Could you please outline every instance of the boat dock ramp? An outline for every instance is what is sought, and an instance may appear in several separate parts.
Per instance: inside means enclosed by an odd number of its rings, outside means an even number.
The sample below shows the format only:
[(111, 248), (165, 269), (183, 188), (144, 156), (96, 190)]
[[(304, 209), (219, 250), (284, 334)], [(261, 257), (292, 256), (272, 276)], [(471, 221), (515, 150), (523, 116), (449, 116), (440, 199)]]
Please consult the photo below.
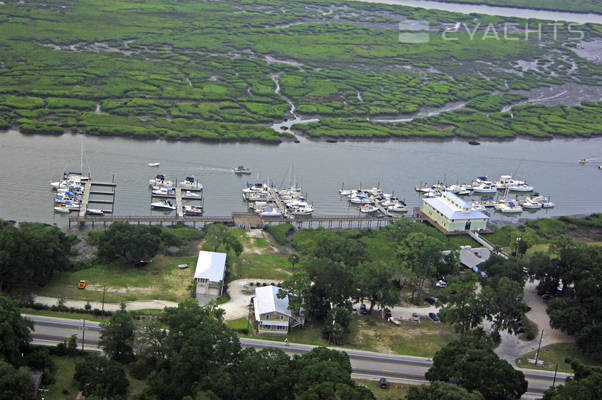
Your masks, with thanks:
[[(101, 210), (103, 214), (112, 214), (114, 210), (116, 187), (116, 183), (112, 182), (106, 182), (89, 180), (84, 182), (84, 186), (82, 198), (79, 211), (79, 217), (85, 217), (88, 213), (90, 203), (97, 204), (110, 205), (110, 209), (103, 209)], [(90, 199), (91, 195), (99, 195), (109, 197), (102, 199), (98, 198)]]

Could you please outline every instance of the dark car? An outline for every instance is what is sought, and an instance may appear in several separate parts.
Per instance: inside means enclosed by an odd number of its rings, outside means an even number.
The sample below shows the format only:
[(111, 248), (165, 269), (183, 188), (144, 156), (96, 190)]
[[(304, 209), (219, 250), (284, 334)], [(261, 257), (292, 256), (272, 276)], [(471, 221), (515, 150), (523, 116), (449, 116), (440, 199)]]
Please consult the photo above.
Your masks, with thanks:
[(517, 333), (521, 333), (525, 332), (524, 327), (520, 326), (521, 327), (518, 327), (516, 331)]
[(436, 313), (434, 313), (432, 312), (427, 315), (435, 322), (439, 322), (439, 319)]
[(387, 389), (388, 387), (388, 382), (386, 378), (382, 377), (379, 380), (379, 384), (382, 389)]
[(549, 293), (546, 293), (542, 295), (542, 299), (544, 300), (548, 300), (552, 298), (553, 296), (553, 295)]
[(367, 314), (367, 310), (366, 305), (362, 303), (360, 307), (360, 311), (359, 311), (361, 315), (363, 315)]
[(436, 303), (436, 299), (432, 297), (426, 297), (425, 296), (424, 301), (432, 305), (434, 305)]
[(136, 268), (137, 267), (143, 267), (150, 263), (153, 260), (144, 260), (142, 259), (135, 263)]

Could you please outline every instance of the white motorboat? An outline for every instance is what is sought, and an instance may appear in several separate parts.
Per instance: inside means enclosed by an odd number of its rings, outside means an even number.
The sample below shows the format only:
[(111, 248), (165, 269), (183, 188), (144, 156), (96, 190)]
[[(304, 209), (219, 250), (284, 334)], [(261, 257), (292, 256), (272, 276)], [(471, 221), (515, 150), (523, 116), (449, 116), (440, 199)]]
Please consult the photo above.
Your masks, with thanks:
[(470, 203), (473, 209), (479, 211), (485, 211), (486, 208), (485, 207), (483, 204), (477, 201), (471, 201)]
[(363, 213), (372, 213), (378, 211), (378, 209), (376, 206), (365, 204), (367, 205), (362, 205), (360, 208), (360, 212)]
[(350, 196), (352, 194), (352, 190), (348, 189), (340, 189), (339, 192), (340, 195), (343, 196)]
[(408, 211), (408, 210), (407, 206), (402, 203), (397, 203), (397, 204), (387, 207), (387, 211), (397, 213), (404, 213)]
[(495, 184), (498, 189), (499, 190), (503, 190), (511, 186), (520, 185), (525, 184), (525, 181), (524, 181), (513, 179), (511, 175), (502, 175), (498, 181)]
[(201, 216), (203, 213), (203, 208), (199, 206), (189, 205), (184, 205), (183, 208), (184, 215), (193, 216)]
[(546, 209), (549, 208), (554, 208), (555, 206), (555, 204), (553, 202), (549, 201), (543, 201), (542, 203), (541, 201), (542, 208)]
[(168, 210), (172, 211), (176, 209), (176, 206), (171, 203), (172, 202), (168, 200), (166, 201), (162, 201), (152, 202), (151, 204), (151, 208), (155, 209), (164, 210)]
[(423, 185), (419, 185), (415, 186), (415, 191), (425, 193), (431, 190), (431, 187), (425, 184)]
[(99, 209), (97, 209), (87, 208), (86, 213), (89, 215), (102, 215), (104, 214), (103, 210)]
[(242, 190), (243, 194), (257, 192), (263, 192), (267, 193), (269, 189), (268, 185), (267, 185), (263, 183), (257, 183), (253, 184), (248, 184), (247, 187)]
[(483, 183), (483, 184), (476, 186), (473, 187), (473, 192), (479, 194), (490, 194), (497, 193), (497, 187), (492, 184), (487, 184)]
[(503, 213), (514, 214), (518, 213), (522, 213), (523, 209), (519, 204), (514, 201), (510, 201), (506, 202), (503, 202), (499, 204), (499, 206), (498, 210)]
[(446, 191), (450, 192), (454, 194), (457, 194), (464, 189), (463, 188), (461, 185), (456, 184), (452, 184), (446, 188)]
[(152, 194), (156, 196), (166, 196), (171, 195), (175, 196), (176, 191), (175, 190), (174, 188), (170, 187), (159, 187), (159, 188), (152, 190)]
[(533, 186), (528, 185), (524, 183), (520, 183), (522, 184), (516, 184), (509, 186), (508, 187), (509, 190), (515, 192), (531, 192), (534, 190)]
[(522, 209), (532, 210), (542, 209), (542, 204), (529, 197), (527, 197), (520, 205), (524, 208)]
[(496, 201), (492, 199), (489, 199), (484, 202), (483, 201), (483, 206), (487, 208), (492, 208), (496, 207), (497, 202)]
[(55, 206), (54, 208), (54, 212), (57, 213), (61, 213), (66, 214), (70, 213), (70, 209), (64, 206)]
[(185, 178), (185, 180), (179, 183), (179, 186), (184, 189), (187, 189), (202, 190), (202, 185), (198, 182), (196, 180), (194, 176), (189, 176)]
[(241, 165), (240, 165), (234, 169), (233, 172), (238, 175), (249, 175), (252, 173), (250, 169), (245, 167)]
[(149, 168), (150, 167), (159, 167), (160, 165), (160, 163), (158, 162), (151, 162), (147, 164)]
[(265, 217), (280, 217), (283, 215), (282, 214), (279, 209), (275, 208), (267, 208), (265, 209), (259, 213), (260, 216)]
[(154, 186), (163, 187), (173, 187), (174, 185), (173, 181), (165, 179), (165, 176), (162, 174), (157, 174), (156, 177), (149, 180), (149, 184), (152, 188)]
[(366, 203), (370, 201), (367, 196), (358, 195), (360, 196), (353, 196), (349, 198), (349, 202), (353, 204), (362, 204)]
[(305, 206), (307, 207), (302, 207), (296, 208), (291, 212), (293, 216), (294, 215), (300, 215), (298, 216), (306, 215), (310, 215), (314, 211), (312, 207), (310, 206)]
[(189, 191), (185, 191), (183, 195), (183, 196), (188, 197), (200, 198), (203, 196), (200, 194), (195, 192)]

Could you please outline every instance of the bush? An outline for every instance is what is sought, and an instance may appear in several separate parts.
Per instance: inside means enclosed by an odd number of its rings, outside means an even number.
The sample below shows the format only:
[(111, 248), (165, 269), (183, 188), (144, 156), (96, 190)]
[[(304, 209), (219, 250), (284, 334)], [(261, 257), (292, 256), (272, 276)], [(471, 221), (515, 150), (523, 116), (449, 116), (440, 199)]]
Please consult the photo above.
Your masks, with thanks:
[(289, 243), (288, 233), (295, 229), (292, 224), (287, 223), (285, 224), (274, 225), (270, 225), (265, 229), (273, 236), (277, 243), (284, 245)]

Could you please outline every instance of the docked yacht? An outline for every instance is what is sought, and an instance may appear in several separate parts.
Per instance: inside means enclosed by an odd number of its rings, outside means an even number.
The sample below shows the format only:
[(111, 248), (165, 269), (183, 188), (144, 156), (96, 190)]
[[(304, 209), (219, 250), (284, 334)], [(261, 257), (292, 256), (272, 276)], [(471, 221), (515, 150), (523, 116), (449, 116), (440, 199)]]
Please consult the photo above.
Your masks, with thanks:
[(55, 206), (54, 208), (54, 212), (58, 213), (69, 214), (70, 212), (69, 208), (68, 208), (65, 206)]
[(293, 215), (300, 216), (307, 215), (311, 215), (313, 212), (314, 211), (312, 207), (308, 205), (309, 206), (295, 208), (291, 213)]
[(378, 211), (378, 209), (377, 207), (372, 205), (366, 204), (367, 205), (362, 205), (360, 208), (360, 212), (363, 213), (372, 213)]
[(183, 208), (184, 215), (191, 216), (201, 216), (203, 213), (203, 208), (199, 206), (189, 205), (184, 205)]
[(509, 201), (507, 202), (501, 202), (498, 207), (498, 210), (503, 213), (514, 214), (518, 213), (522, 213), (523, 209), (517, 202), (513, 201)]
[(88, 208), (87, 207), (86, 212), (89, 215), (93, 215), (100, 216), (104, 215), (104, 211), (100, 209), (96, 209)]
[(533, 186), (528, 185), (525, 183), (522, 183), (518, 184), (514, 184), (508, 187), (509, 190), (515, 192), (531, 192), (534, 190)]
[(536, 201), (530, 197), (526, 197), (520, 205), (524, 208), (522, 209), (531, 210), (537, 210), (542, 208), (542, 204), (541, 203)]
[(387, 207), (387, 211), (389, 212), (398, 213), (404, 213), (408, 211), (408, 209), (406, 205), (403, 202), (399, 201), (399, 202), (391, 206)]
[(480, 185), (476, 186), (473, 187), (473, 192), (477, 194), (490, 194), (497, 193), (497, 189), (498, 190), (496, 186), (490, 183), (481, 183)]
[(198, 182), (196, 180), (194, 176), (187, 176), (184, 181), (180, 182), (179, 181), (179, 186), (183, 189), (203, 190), (201, 189), (203, 189), (202, 185)]
[(151, 208), (161, 210), (167, 210), (172, 211), (176, 209), (176, 206), (171, 203), (171, 201), (167, 200), (166, 201), (162, 201), (152, 202), (151, 204)]
[(174, 182), (170, 180), (165, 179), (165, 176), (162, 174), (157, 174), (156, 177), (149, 180), (149, 186), (154, 187), (152, 186), (165, 187), (172, 187), (174, 186)]
[(265, 208), (267, 209), (263, 209), (259, 214), (260, 216), (265, 217), (281, 217), (282, 215), (281, 211), (277, 208)]

